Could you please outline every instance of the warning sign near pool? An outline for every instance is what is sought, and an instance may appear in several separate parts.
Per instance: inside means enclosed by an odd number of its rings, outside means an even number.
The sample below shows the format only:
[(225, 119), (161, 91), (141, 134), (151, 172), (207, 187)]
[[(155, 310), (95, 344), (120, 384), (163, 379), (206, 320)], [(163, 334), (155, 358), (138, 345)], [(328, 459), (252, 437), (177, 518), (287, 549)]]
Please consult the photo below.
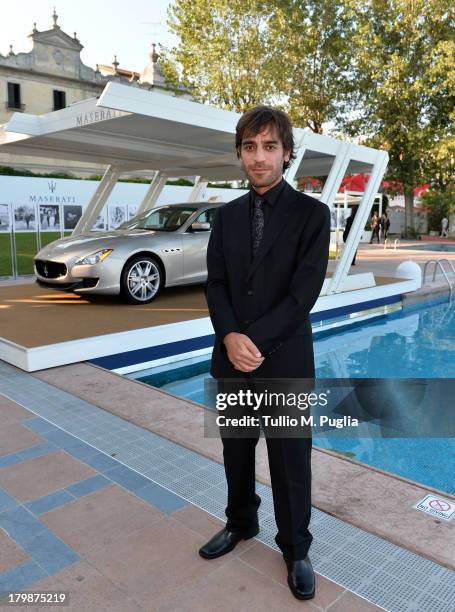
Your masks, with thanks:
[(443, 520), (449, 521), (453, 519), (455, 515), (455, 502), (433, 495), (428, 495), (414, 506), (413, 507)]

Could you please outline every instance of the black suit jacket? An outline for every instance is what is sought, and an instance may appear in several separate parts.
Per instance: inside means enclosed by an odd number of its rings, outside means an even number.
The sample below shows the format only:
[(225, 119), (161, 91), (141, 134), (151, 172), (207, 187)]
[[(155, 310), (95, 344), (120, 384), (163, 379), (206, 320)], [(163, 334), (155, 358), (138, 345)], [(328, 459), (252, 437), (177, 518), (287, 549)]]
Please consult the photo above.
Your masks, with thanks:
[(213, 223), (207, 251), (207, 266), (208, 274), (205, 288), (210, 317), (215, 331), (215, 339), (210, 372), (216, 378), (241, 376), (246, 374), (234, 369), (227, 356), (227, 352), (222, 340), (227, 333), (234, 331), (246, 334), (256, 345), (266, 359), (295, 334), (311, 334), (310, 312), (319, 296), (325, 277), (328, 261), (330, 237), (330, 212), (327, 205), (294, 189), (287, 182), (279, 199), (274, 206), (255, 257), (251, 260), (251, 243), (249, 213), (249, 193), (218, 208)]

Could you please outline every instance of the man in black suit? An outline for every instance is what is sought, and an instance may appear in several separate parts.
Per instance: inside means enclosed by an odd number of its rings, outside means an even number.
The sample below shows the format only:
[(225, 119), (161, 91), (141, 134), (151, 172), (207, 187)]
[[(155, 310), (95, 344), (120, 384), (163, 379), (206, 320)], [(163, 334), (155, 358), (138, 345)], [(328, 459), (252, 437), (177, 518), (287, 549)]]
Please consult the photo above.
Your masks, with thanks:
[[(330, 238), (330, 212), (327, 205), (297, 191), (283, 179), (283, 172), (295, 157), (292, 126), (285, 112), (266, 106), (259, 106), (244, 112), (236, 127), (236, 151), (251, 187), (249, 193), (224, 205), (217, 210), (208, 246), (206, 296), (215, 335), (210, 374), (218, 380), (231, 379), (250, 382), (253, 376), (263, 379), (276, 378), (315, 378), (310, 312), (320, 293), (327, 269)], [(313, 538), (308, 528), (311, 514), (311, 455), (312, 441), (310, 437), (266, 437), (276, 520), (278, 529), (275, 540), (283, 554), (288, 570), (288, 585), (298, 599), (314, 598), (314, 573), (307, 553)], [(240, 540), (254, 537), (259, 531), (257, 510), (261, 501), (255, 490), (255, 449), (260, 433), (251, 437), (222, 437), (224, 463), (228, 487), (227, 522), (225, 527), (211, 538), (199, 551), (201, 556), (211, 559), (230, 552)]]

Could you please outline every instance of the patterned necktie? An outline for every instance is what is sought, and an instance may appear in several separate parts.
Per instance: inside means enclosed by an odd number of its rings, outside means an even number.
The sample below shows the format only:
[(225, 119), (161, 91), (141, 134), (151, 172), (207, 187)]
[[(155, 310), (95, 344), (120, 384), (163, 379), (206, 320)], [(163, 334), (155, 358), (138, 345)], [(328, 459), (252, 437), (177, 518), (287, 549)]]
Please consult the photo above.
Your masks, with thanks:
[(264, 218), (263, 207), (264, 199), (256, 196), (254, 200), (254, 207), (252, 221), (252, 247), (253, 257), (255, 256), (263, 235), (264, 225)]

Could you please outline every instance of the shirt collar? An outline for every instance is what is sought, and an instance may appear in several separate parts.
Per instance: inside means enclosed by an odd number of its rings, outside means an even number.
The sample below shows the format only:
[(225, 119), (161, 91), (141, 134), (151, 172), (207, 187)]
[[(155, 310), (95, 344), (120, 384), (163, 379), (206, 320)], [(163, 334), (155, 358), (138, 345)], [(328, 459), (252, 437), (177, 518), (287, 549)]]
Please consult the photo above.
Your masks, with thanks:
[(252, 202), (256, 196), (264, 199), (268, 203), (273, 206), (276, 202), (281, 192), (285, 185), (285, 180), (283, 177), (280, 182), (276, 185), (267, 191), (263, 194), (258, 194), (252, 186), (250, 186), (250, 198)]

